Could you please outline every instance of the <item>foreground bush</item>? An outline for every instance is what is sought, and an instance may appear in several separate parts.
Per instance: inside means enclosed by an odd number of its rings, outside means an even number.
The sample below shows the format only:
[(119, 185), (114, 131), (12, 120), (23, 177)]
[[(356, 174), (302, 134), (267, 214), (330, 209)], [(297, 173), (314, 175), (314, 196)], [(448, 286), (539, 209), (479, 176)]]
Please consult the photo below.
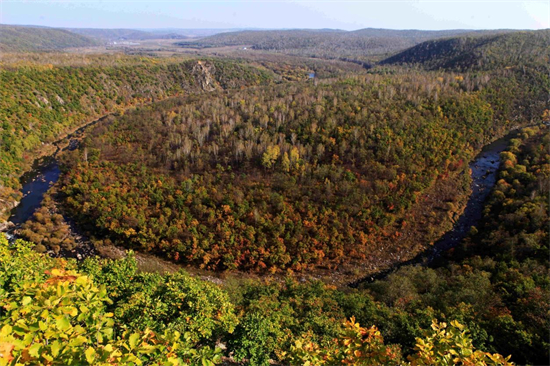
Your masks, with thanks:
[[(26, 253), (31, 258), (36, 257), (25, 243), (17, 242), (15, 250), (9, 248), (6, 240), (2, 237), (0, 241), (0, 276), (3, 286), (0, 291), (0, 365), (25, 365), (30, 364), (53, 365), (103, 365), (110, 364), (185, 365), (192, 364), (213, 365), (221, 359), (220, 354), (206, 347), (195, 348), (189, 332), (183, 335), (176, 331), (168, 330), (163, 333), (156, 333), (148, 329), (141, 331), (126, 330), (117, 332), (112, 313), (106, 311), (106, 307), (111, 303), (104, 286), (97, 287), (90, 278), (75, 271), (63, 268), (64, 261), (57, 261), (42, 257), (47, 266), (56, 265), (60, 267), (38, 273), (36, 265), (31, 264), (25, 276), (22, 271)], [(18, 281), (10, 280), (17, 277)]]
[[(0, 366), (31, 365), (196, 365), (211, 366), (222, 362), (222, 349), (213, 346), (221, 341), (227, 345), (227, 355), (252, 366), (269, 365), (274, 358), (289, 365), (405, 365), (402, 345), (386, 344), (377, 327), (363, 328), (353, 318), (341, 325), (337, 322), (345, 316), (322, 283), (313, 283), (303, 287), (289, 280), (283, 287), (265, 285), (246, 288), (242, 293), (243, 299), (231, 301), (227, 292), (214, 285), (190, 276), (183, 272), (165, 275), (138, 273), (134, 257), (116, 261), (89, 259), (77, 266), (75, 262), (52, 258), (32, 251), (30, 243), (19, 241), (12, 245), (0, 236)], [(475, 349), (467, 329), (455, 320), (448, 325), (433, 320), (432, 329), (416, 340), (415, 352), (408, 357), (409, 365), (511, 365), (507, 358)]]
[(471, 339), (466, 328), (456, 321), (452, 321), (449, 327), (444, 323), (432, 322), (432, 329), (425, 332), (424, 338), (417, 338), (416, 353), (409, 357), (410, 364), (403, 362), (399, 347), (384, 345), (384, 340), (376, 327), (362, 328), (353, 318), (344, 324), (345, 329), (341, 337), (337, 338), (330, 347), (321, 347), (315, 343), (299, 340), (291, 348), (288, 359), (292, 365), (323, 365), (327, 366), (346, 365), (406, 365), (416, 366), (439, 365), (512, 365), (509, 361), (510, 355), (506, 358), (499, 354), (492, 354), (474, 349)]

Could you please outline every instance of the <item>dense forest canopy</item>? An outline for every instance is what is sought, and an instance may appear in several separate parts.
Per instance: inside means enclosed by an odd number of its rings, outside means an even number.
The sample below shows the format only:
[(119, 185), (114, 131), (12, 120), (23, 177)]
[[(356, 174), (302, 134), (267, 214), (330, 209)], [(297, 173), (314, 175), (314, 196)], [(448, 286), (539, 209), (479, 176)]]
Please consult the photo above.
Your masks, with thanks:
[(85, 143), (86, 153), (72, 163), (63, 191), (71, 211), (85, 222), (93, 224), (118, 244), (165, 253), (177, 260), (194, 262), (210, 268), (301, 268), (305, 265), (356, 259), (369, 260), (383, 236), (399, 235), (406, 224), (406, 213), (435, 180), (463, 171), (474, 152), (509, 126), (507, 119), (495, 120), (496, 111), (487, 101), (484, 92), (463, 93), (464, 85), (470, 82), (455, 76), (409, 75), (387, 77), (374, 75), (327, 83), (247, 89), (243, 91), (169, 101), (142, 108), (95, 129)]
[[(352, 364), (417, 365), (440, 364), (451, 357), (458, 362), (485, 365), (511, 365), (510, 358), (477, 349), (467, 328), (457, 321), (441, 322), (435, 319), (410, 336), (417, 336), (414, 348), (402, 350), (398, 344), (386, 344), (383, 336), (375, 326), (364, 328), (354, 319), (343, 321), (351, 308), (372, 311), (378, 316), (388, 315), (388, 309), (374, 302), (369, 295), (359, 296), (336, 291), (321, 283), (301, 284), (289, 280), (283, 285), (247, 285), (236, 288), (221, 288), (211, 283), (194, 278), (183, 271), (165, 276), (137, 271), (135, 259), (131, 256), (125, 260), (113, 261), (89, 259), (79, 263), (56, 260), (32, 251), (29, 243), (18, 241), (12, 246), (1, 236), (0, 245), (1, 302), (4, 306), (0, 315), (0, 362), (5, 365), (47, 364), (82, 365), (128, 365), (135, 364), (168, 365), (197, 365), (234, 364), (240, 360), (252, 365), (266, 366), (273, 363), (301, 366), (306, 364), (325, 365), (338, 365), (345, 361)], [(396, 319), (397, 330), (401, 321)]]
[[(309, 361), (317, 365), (339, 365), (344, 359), (354, 364), (406, 364), (419, 365), (442, 364), (446, 360), (452, 364), (507, 365), (505, 358), (495, 353), (510, 354), (517, 364), (543, 364), (548, 358), (548, 318), (545, 300), (548, 296), (548, 213), (545, 209), (550, 185), (550, 156), (547, 151), (550, 135), (547, 127), (523, 129), (501, 156), (505, 169), (501, 172), (498, 187), (492, 194), (482, 222), (453, 257), (454, 261), (435, 269), (416, 267), (405, 268), (383, 281), (369, 285), (364, 289), (340, 289), (318, 282), (299, 283), (290, 278), (282, 282), (227, 282), (221, 286), (192, 277), (184, 272), (165, 275), (139, 272), (134, 254), (117, 261), (92, 258), (79, 262), (56, 259), (31, 251), (32, 244), (20, 242), (10, 246), (0, 237), (1, 302), (8, 304), (0, 314), (0, 340), (6, 361), (43, 362), (53, 359), (80, 364), (92, 364), (107, 360), (121, 364), (137, 359), (150, 362), (176, 361), (191, 364), (218, 364), (225, 355), (225, 361), (246, 360), (253, 365), (269, 365), (271, 360), (290, 365), (302, 365)], [(62, 305), (54, 312), (43, 313), (49, 301), (60, 301)], [(68, 336), (75, 337), (73, 342), (60, 341)], [(82, 306), (82, 294), (86, 294), (86, 306)], [(33, 334), (32, 344), (25, 334)], [(372, 323), (378, 327), (362, 327)]]
[(123, 29), (79, 28), (67, 28), (70, 32), (101, 40), (105, 42), (124, 41), (138, 41), (156, 39), (184, 39), (187, 37), (180, 33), (168, 31), (159, 32), (153, 32), (131, 29)]
[(540, 130), (536, 128), (527, 128), (516, 138), (511, 140), (508, 150), (500, 154), (503, 167), (496, 186), (483, 213), (482, 222), (474, 228), (461, 246), (447, 255), (449, 262), (436, 269), (415, 267), (407, 267), (391, 275), (385, 280), (367, 286), (377, 299), (412, 313), (430, 307), (455, 316), (471, 325), (475, 323), (479, 333), (474, 337), (489, 349), (510, 350), (519, 364), (545, 364), (549, 357), (549, 341), (547, 331), (550, 326), (550, 319), (547, 312), (550, 293), (549, 268), (549, 218), (548, 207), (550, 188), (550, 134), (546, 126)]

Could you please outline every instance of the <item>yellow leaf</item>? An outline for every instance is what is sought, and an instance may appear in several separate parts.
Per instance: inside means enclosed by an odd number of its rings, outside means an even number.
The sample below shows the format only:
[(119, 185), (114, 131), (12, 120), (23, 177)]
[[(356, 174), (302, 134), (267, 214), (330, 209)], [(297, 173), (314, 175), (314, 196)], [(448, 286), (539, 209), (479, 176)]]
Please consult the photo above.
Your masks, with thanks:
[(93, 362), (95, 359), (96, 352), (95, 351), (93, 348), (94, 347), (89, 347), (85, 352), (85, 356), (88, 363), (93, 364)]
[(14, 349), (14, 345), (10, 343), (6, 342), (0, 342), (0, 359), (6, 360), (8, 364), (9, 363), (13, 360), (12, 351)]
[(63, 311), (63, 313), (71, 315), (73, 317), (77, 315), (78, 314), (78, 310), (74, 307), (70, 306), (69, 307), (65, 307), (62, 311)]

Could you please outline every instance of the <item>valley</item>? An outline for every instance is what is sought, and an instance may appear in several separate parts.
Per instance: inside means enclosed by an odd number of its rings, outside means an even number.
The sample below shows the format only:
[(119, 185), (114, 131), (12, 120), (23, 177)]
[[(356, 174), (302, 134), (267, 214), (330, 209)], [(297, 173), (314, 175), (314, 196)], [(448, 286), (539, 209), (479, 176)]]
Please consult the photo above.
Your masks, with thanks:
[[(130, 364), (138, 359), (147, 364), (225, 364), (240, 365), (437, 364), (461, 346), (466, 350), (452, 364), (500, 365), (544, 363), (548, 356), (549, 234), (548, 194), (550, 190), (549, 31), (501, 31), (291, 30), (223, 32), (198, 38), (185, 32), (118, 29), (59, 29), (0, 26), (0, 50), (7, 51), (0, 60), (0, 209), (7, 238), (0, 241), (0, 365), (22, 364), (11, 355), (39, 364), (55, 364), (56, 356), (77, 364)], [(425, 355), (423, 345), (435, 346), (438, 333), (454, 337), (438, 355)], [(59, 295), (59, 313), (42, 313), (42, 308)], [(105, 45), (122, 40), (139, 44), (116, 48)]]

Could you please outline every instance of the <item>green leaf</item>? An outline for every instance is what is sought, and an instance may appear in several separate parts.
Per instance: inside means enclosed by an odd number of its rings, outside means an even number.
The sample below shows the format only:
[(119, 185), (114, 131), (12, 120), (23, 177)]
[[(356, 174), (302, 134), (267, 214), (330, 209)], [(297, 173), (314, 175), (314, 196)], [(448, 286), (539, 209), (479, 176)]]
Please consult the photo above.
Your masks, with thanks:
[(44, 332), (45, 331), (47, 330), (47, 324), (45, 322), (41, 321), (38, 322), (38, 323), (40, 331)]
[(58, 316), (56, 320), (56, 325), (59, 330), (64, 331), (70, 328), (70, 322), (68, 318), (64, 316)]
[(50, 347), (52, 356), (56, 357), (58, 356), (61, 349), (61, 343), (57, 340), (53, 342), (52, 343)]
[(39, 358), (40, 354), (40, 350), (42, 346), (41, 344), (37, 343), (35, 343), (30, 347), (28, 351), (30, 356), (31, 356), (35, 358)]
[(88, 339), (86, 337), (82, 336), (78, 336), (70, 340), (70, 346), (75, 347), (81, 346), (83, 344), (88, 343)]
[(31, 303), (32, 302), (32, 298), (28, 296), (24, 296), (26, 297), (23, 297), (22, 301), (22, 305), (25, 306)]
[(63, 308), (63, 313), (71, 315), (73, 317), (77, 315), (78, 314), (78, 310), (74, 307), (70, 306)]
[(9, 335), (12, 331), (12, 327), (11, 326), (6, 324), (1, 328), (0, 333), (1, 334), (5, 336)]
[(13, 328), (13, 332), (17, 334), (18, 335), (24, 335), (30, 333), (28, 332), (28, 328), (26, 325), (19, 322)]
[(132, 349), (136, 348), (138, 339), (140, 335), (137, 333), (133, 333), (129, 338), (129, 344), (131, 349)]
[(101, 331), (104, 335), (104, 336), (108, 338), (108, 339), (112, 339), (113, 337), (114, 330), (111, 328), (105, 328)]

